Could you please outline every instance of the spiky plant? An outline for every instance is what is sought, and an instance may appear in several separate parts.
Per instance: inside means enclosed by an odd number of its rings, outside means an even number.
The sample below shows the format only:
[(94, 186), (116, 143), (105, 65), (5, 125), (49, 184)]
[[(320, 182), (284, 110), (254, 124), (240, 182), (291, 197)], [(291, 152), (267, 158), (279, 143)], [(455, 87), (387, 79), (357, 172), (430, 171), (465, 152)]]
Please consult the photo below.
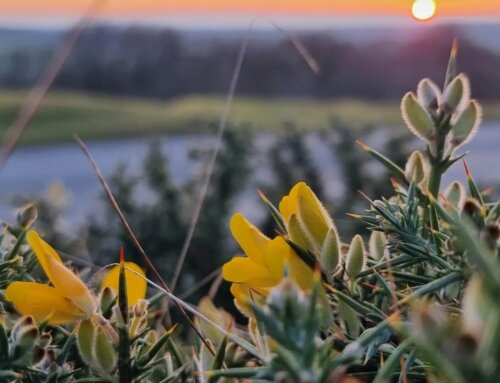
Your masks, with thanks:
[[(53, 249), (34, 234), (26, 234), (37, 213), (30, 205), (21, 212), (18, 226), (5, 228), (0, 254), (0, 289), (3, 309), (0, 313), (0, 380), (5, 381), (48, 382), (65, 381), (88, 382), (229, 382), (233, 381), (319, 383), (375, 382), (460, 383), (475, 381), (494, 383), (500, 381), (500, 309), (495, 305), (500, 295), (499, 237), (500, 203), (489, 203), (466, 168), (467, 188), (456, 181), (445, 189), (441, 187), (442, 174), (463, 156), (456, 151), (476, 134), (481, 118), (480, 105), (470, 98), (470, 87), (466, 75), (456, 73), (456, 49), (452, 50), (443, 92), (428, 78), (419, 83), (416, 94), (408, 93), (401, 103), (403, 117), (409, 129), (426, 144), (424, 149), (411, 153), (404, 169), (363, 142), (360, 147), (392, 173), (393, 197), (365, 196), (370, 206), (363, 214), (349, 214), (372, 232), (367, 239), (360, 235), (344, 238), (312, 189), (300, 181), (276, 206), (262, 194), (261, 198), (276, 222), (276, 237), (268, 238), (239, 212), (231, 220), (230, 229), (246, 256), (234, 258), (223, 266), (223, 277), (232, 283), (231, 289), (237, 308), (248, 318), (246, 326), (237, 325), (231, 315), (204, 298), (197, 309), (186, 303), (162, 285), (148, 280), (158, 294), (131, 302), (132, 286), (145, 280), (143, 272), (121, 260), (112, 283), (108, 274), (96, 298), (89, 287), (68, 269)], [(13, 293), (14, 287), (29, 281), (40, 287), (37, 259), (54, 287), (44, 286), (65, 298), (52, 308), (38, 306), (27, 297)], [(180, 338), (173, 329), (165, 330), (165, 297), (195, 316), (196, 337)], [(79, 289), (62, 287), (61, 278)], [(25, 244), (26, 235), (37, 257)], [(54, 276), (53, 265), (64, 276)], [(17, 318), (16, 310), (26, 315)]]

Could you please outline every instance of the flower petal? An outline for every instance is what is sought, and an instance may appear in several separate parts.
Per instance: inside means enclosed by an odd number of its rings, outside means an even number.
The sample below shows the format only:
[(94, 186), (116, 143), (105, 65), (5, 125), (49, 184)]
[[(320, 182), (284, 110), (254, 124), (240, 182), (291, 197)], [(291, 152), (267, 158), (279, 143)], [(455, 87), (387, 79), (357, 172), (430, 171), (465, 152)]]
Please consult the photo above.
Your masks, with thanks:
[(83, 281), (63, 264), (51, 258), (47, 258), (47, 268), (51, 276), (51, 282), (58, 291), (60, 295), (71, 301), (74, 305), (78, 307), (89, 316), (95, 312), (96, 308), (96, 303), (92, 294)]
[(314, 278), (314, 271), (291, 249), (291, 253), (288, 259), (288, 265), (291, 278), (303, 289), (310, 289)]
[(265, 248), (270, 239), (266, 236), (257, 228), (252, 224), (240, 213), (236, 213), (231, 220), (230, 226), (232, 234), (246, 255), (258, 264), (263, 265), (264, 263), (264, 254)]
[(284, 196), (280, 202), (279, 207), (280, 212), (283, 217), (284, 221), (287, 222), (292, 214), (298, 214), (298, 200), (297, 196), (298, 196), (299, 185), (304, 183), (300, 182), (294, 185), (287, 196)]
[(95, 311), (96, 307), (95, 299), (85, 284), (70, 270), (64, 266), (61, 259), (57, 253), (49, 244), (44, 241), (36, 231), (30, 231), (27, 235), (27, 239), (47, 276), (53, 285), (58, 291), (60, 295), (70, 300), (76, 306), (89, 315)]
[(231, 282), (244, 283), (249, 283), (261, 287), (269, 287), (275, 285), (278, 281), (275, 280), (267, 268), (256, 263), (247, 257), (236, 257), (224, 264), (222, 272), (224, 279)]
[(14, 282), (9, 285), (6, 290), (5, 295), (6, 300), (13, 303), (17, 311), (23, 315), (29, 315), (33, 316), (35, 320), (39, 322), (48, 319), (49, 324), (62, 324), (80, 320), (86, 317), (85, 313), (60, 294), (54, 287), (49, 286), (32, 282)]
[(299, 210), (300, 208), (300, 204), (299, 197), (302, 197), (307, 204), (311, 207), (320, 218), (326, 227), (327, 226), (329, 228), (333, 226), (333, 222), (330, 216), (327, 211), (322, 204), (310, 187), (304, 182), (301, 182), (296, 185), (298, 189), (297, 202)]
[[(125, 273), (127, 288), (128, 305), (131, 306), (135, 305), (139, 300), (145, 298), (147, 289), (147, 281), (138, 275), (145, 276), (144, 271), (136, 264), (132, 262), (125, 262)], [(108, 287), (112, 289), (116, 292), (118, 292), (119, 282), (119, 274), (120, 266), (118, 265), (110, 269), (104, 278), (101, 287), (103, 288)]]
[(234, 302), (239, 311), (244, 315), (248, 317), (253, 317), (253, 313), (249, 305), (250, 301), (256, 302), (260, 302), (264, 300), (268, 293), (267, 289), (257, 290), (251, 288), (245, 284), (233, 283), (230, 288), (230, 291), (234, 298)]
[(46, 242), (41, 238), (38, 232), (34, 231), (29, 231), (27, 234), (27, 240), (36, 256), (40, 264), (48, 278), (52, 281), (52, 276), (50, 275), (50, 271), (48, 267), (48, 259), (52, 259), (62, 264), (62, 260), (54, 249)]
[(285, 265), (290, 254), (292, 250), (290, 247), (282, 237), (277, 237), (270, 241), (266, 248), (265, 257), (265, 262), (266, 266), (273, 278), (278, 283), (284, 276)]

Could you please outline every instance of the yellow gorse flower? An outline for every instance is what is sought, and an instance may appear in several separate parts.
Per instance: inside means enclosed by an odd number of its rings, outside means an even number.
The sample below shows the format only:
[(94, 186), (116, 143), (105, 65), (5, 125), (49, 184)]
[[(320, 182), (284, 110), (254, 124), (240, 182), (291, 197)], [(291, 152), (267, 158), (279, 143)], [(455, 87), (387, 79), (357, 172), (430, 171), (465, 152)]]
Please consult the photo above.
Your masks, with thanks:
[[(145, 275), (143, 270), (136, 264), (132, 262), (124, 262), (125, 272), (125, 276), (127, 284), (127, 298), (129, 307), (134, 305), (146, 296), (147, 282), (144, 277)], [(111, 268), (104, 278), (101, 285), (102, 290), (106, 287), (111, 288), (117, 295), (119, 283), (120, 266), (117, 265)]]
[(41, 266), (53, 286), (32, 282), (15, 282), (9, 285), (5, 294), (6, 300), (12, 302), (17, 310), (23, 315), (32, 315), (36, 321), (48, 320), (52, 324), (61, 324), (80, 320), (92, 316), (96, 310), (96, 303), (93, 295), (84, 283), (70, 270), (65, 266), (56, 251), (34, 231), (30, 231), (27, 235), (27, 239), (33, 250)]
[(283, 197), (279, 205), (279, 210), (285, 223), (290, 239), (298, 245), (316, 253), (320, 252), (329, 230), (335, 229), (334, 224), (330, 216), (310, 187), (303, 182), (299, 182), (291, 189), (289, 194)]
[[(40, 236), (35, 230), (27, 233), (27, 240), (51, 284), (47, 285), (34, 282), (13, 282), (6, 288), (5, 299), (13, 304), (17, 311), (23, 315), (31, 315), (37, 322), (46, 320), (51, 324), (62, 324), (79, 321), (93, 316), (97, 311), (97, 303), (93, 294), (81, 279), (65, 266), (56, 251), (46, 242)], [(142, 283), (137, 283), (134, 277), (141, 279), (136, 275), (131, 273), (133, 277), (126, 273), (126, 277), (132, 279), (128, 284), (127, 291), (131, 297), (139, 299), (137, 294), (141, 294), (142, 299), (145, 295), (145, 290)], [(114, 284), (114, 269), (112, 269), (105, 279), (110, 287), (117, 286), (118, 283)], [(129, 263), (128, 267), (140, 272), (138, 266)]]
[(235, 257), (223, 266), (223, 276), (225, 280), (232, 282), (231, 291), (239, 307), (244, 308), (250, 299), (258, 298), (260, 296), (267, 296), (270, 289), (280, 283), (287, 269), (290, 276), (298, 285), (305, 289), (310, 287), (313, 277), (313, 272), (300, 258), (287, 243), (284, 238), (280, 237), (270, 239), (261, 232), (240, 213), (236, 213), (231, 220), (230, 226), (232, 234), (246, 255), (246, 257)]

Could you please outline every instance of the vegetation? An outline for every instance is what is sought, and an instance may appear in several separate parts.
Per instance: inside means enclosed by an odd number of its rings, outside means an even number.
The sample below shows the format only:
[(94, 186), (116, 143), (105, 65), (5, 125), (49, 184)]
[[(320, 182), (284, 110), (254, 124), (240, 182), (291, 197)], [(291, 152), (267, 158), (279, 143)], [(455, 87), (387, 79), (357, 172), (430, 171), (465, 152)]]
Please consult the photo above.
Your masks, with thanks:
[[(217, 97), (192, 97), (166, 102), (138, 99), (123, 99), (106, 96), (53, 92), (46, 100), (42, 109), (37, 115), (23, 142), (27, 144), (40, 144), (67, 141), (71, 140), (73, 132), (86, 139), (99, 139), (160, 133), (175, 133), (206, 132), (209, 127), (217, 122), (224, 105), (224, 99)], [(303, 129), (312, 130), (325, 129), (331, 116), (347, 121), (354, 127), (360, 127), (367, 124), (380, 125), (393, 125), (399, 122), (397, 104), (390, 102), (362, 102), (349, 100), (324, 102), (300, 100), (272, 100), (240, 98), (234, 100), (230, 118), (233, 128), (250, 126), (254, 130), (282, 131), (285, 122), (292, 121)], [(24, 96), (23, 92), (3, 92), (0, 98), (0, 125), (5, 128), (13, 119)]]
[[(143, 299), (144, 274), (133, 264), (125, 262), (123, 251), (117, 264), (109, 264), (110, 272), (93, 273), (81, 266), (77, 275), (64, 263), (58, 253), (31, 228), (38, 217), (33, 204), (20, 211), (17, 224), (4, 227), (0, 256), (0, 296), (2, 303), (0, 326), (0, 377), (6, 381), (45, 382), (230, 382), (235, 381), (266, 382), (329, 383), (367, 382), (462, 383), (474, 381), (497, 383), (500, 377), (500, 311), (495, 303), (500, 295), (500, 202), (490, 202), (467, 171), (467, 187), (455, 181), (445, 189), (440, 180), (451, 164), (464, 158), (459, 148), (475, 137), (481, 121), (481, 105), (471, 98), (468, 77), (456, 73), (456, 52), (452, 52), (442, 92), (430, 79), (421, 80), (416, 93), (408, 92), (403, 98), (400, 109), (408, 129), (424, 143), (424, 149), (413, 151), (402, 166), (360, 141), (362, 151), (384, 166), (391, 176), (391, 196), (368, 200), (369, 208), (359, 214), (349, 214), (371, 232), (367, 238), (342, 232), (314, 191), (305, 182), (297, 182), (276, 205), (262, 193), (261, 198), (275, 222), (274, 231), (267, 236), (239, 212), (230, 219), (230, 231), (243, 252), (223, 265), (222, 277), (231, 284), (230, 292), (245, 320), (237, 323), (229, 313), (216, 307), (208, 296), (202, 299), (196, 308), (176, 297), (165, 284), (148, 278), (149, 298)], [(168, 300), (180, 310), (179, 320), (192, 334), (181, 338), (176, 326), (172, 325)], [(232, 194), (223, 195), (225, 187), (212, 197), (221, 197), (222, 210)], [(171, 202), (167, 209), (178, 206), (171, 195), (159, 195)], [(231, 178), (222, 183), (229, 189), (237, 183)], [(169, 189), (155, 183), (151, 184), (162, 192)], [(296, 139), (289, 142), (300, 155)], [(231, 162), (230, 150), (222, 158)], [(163, 172), (155, 180), (168, 180)], [(187, 312), (195, 317), (194, 323), (187, 318)], [(45, 275), (35, 272), (40, 266)]]
[[(106, 96), (53, 92), (48, 97), (22, 141), (25, 144), (43, 144), (70, 141), (74, 133), (85, 139), (101, 139), (162, 133), (173, 133), (206, 132), (207, 128), (217, 123), (225, 101), (218, 97), (192, 97), (166, 102), (138, 99), (124, 99)], [(233, 129), (249, 129), (260, 131), (283, 131), (290, 121), (302, 130), (323, 130), (330, 125), (330, 119), (349, 121), (349, 127), (358, 129), (367, 125), (389, 127), (400, 126), (401, 122), (397, 102), (391, 102), (342, 100), (330, 101), (262, 99), (255, 99), (238, 97), (234, 102), (230, 118)], [(20, 91), (3, 91), (0, 97), (0, 134), (12, 122), (25, 94)], [(500, 108), (496, 101), (484, 105), (485, 117), (491, 120), (500, 119)]]

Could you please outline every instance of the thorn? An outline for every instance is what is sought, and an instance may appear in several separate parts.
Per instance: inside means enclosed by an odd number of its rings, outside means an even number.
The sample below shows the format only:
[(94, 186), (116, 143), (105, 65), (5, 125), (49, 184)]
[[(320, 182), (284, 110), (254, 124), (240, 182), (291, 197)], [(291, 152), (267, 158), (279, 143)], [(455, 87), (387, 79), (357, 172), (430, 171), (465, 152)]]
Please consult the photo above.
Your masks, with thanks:
[(267, 204), (268, 203), (270, 202), (268, 198), (265, 195), (260, 189), (257, 189), (257, 192), (262, 200), (263, 200), (263, 202)]
[(395, 190), (400, 188), (400, 184), (394, 177), (390, 177), (390, 181), (392, 185), (392, 186)]
[(362, 219), (363, 217), (363, 216), (358, 214), (352, 213), (346, 213), (346, 215), (352, 218), (357, 219)]
[(483, 190), (482, 194), (484, 195), (482, 196), (490, 196), (492, 194), (494, 189), (491, 187), (486, 188), (488, 189)]
[(178, 325), (178, 323), (175, 323), (172, 327), (167, 330), (167, 333), (173, 333), (176, 329)]
[(470, 170), (465, 160), (463, 160), (464, 167), (467, 178), (471, 178), (472, 177), (470, 171)]
[(361, 190), (357, 190), (357, 191), (360, 195), (366, 199), (371, 203), (373, 203), (373, 200), (369, 197), (363, 192)]
[(124, 246), (122, 245), (120, 249), (120, 265), (123, 265), (124, 263)]
[(362, 142), (363, 141), (358, 140), (357, 139), (356, 144), (361, 147), (361, 149), (365, 151), (369, 151), (370, 150), (369, 146)]
[(452, 48), (450, 54), (451, 57), (455, 58), (457, 56), (458, 50), (458, 41), (456, 37), (453, 39)]

